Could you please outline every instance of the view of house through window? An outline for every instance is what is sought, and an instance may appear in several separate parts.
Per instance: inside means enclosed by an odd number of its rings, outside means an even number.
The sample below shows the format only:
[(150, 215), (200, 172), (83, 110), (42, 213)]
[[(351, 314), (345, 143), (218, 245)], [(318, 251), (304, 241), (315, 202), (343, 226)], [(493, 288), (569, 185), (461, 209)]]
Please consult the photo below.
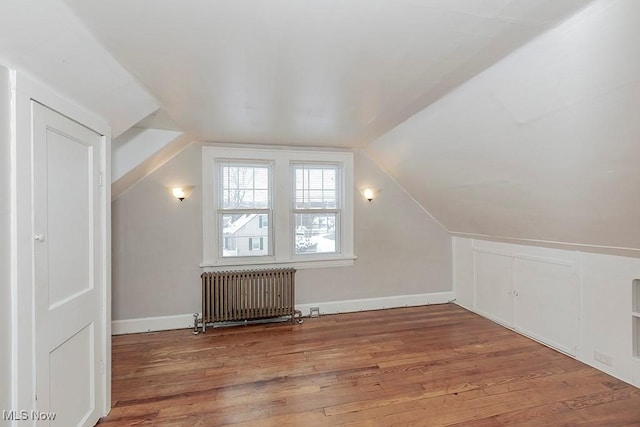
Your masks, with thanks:
[(339, 178), (341, 174), (339, 165), (323, 164), (293, 164), (294, 178), (294, 201), (293, 205), (295, 233), (295, 251), (296, 255), (312, 253), (335, 253), (339, 251), (339, 240), (335, 237), (340, 235), (340, 209)]
[(222, 231), (222, 257), (260, 256), (270, 254), (269, 238), (270, 234), (271, 196), (270, 186), (271, 178), (271, 165), (263, 163), (248, 163), (220, 162), (218, 166), (218, 181), (220, 185), (218, 205), (218, 214)]
[(355, 258), (353, 251), (353, 153), (345, 151), (323, 151), (205, 146), (203, 152), (203, 265), (208, 267), (245, 266), (276, 264), (298, 268), (344, 266), (352, 265)]

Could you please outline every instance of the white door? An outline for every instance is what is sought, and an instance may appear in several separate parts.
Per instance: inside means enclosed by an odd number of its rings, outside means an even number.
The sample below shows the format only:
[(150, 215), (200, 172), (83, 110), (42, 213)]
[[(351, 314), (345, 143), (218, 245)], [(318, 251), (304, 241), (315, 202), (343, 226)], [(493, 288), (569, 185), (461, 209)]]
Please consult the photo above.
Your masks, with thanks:
[(575, 355), (577, 348), (577, 337), (579, 337), (579, 299), (575, 271), (575, 267), (569, 263), (549, 262), (525, 259), (516, 259), (514, 267), (514, 287), (516, 291), (515, 306), (515, 325), (516, 329), (532, 337), (548, 344), (568, 354)]
[[(35, 314), (36, 406), (38, 413), (55, 413), (54, 426), (93, 426), (99, 419), (103, 388), (101, 371), (102, 323), (100, 228), (100, 196), (99, 169), (102, 137), (91, 130), (33, 101), (34, 203)], [(40, 425), (49, 425), (49, 421), (42, 421)]]
[(513, 305), (512, 282), (512, 274), (513, 258), (509, 256), (479, 251), (474, 251), (475, 287), (475, 308), (478, 313), (488, 318), (501, 323), (507, 326), (513, 326)]

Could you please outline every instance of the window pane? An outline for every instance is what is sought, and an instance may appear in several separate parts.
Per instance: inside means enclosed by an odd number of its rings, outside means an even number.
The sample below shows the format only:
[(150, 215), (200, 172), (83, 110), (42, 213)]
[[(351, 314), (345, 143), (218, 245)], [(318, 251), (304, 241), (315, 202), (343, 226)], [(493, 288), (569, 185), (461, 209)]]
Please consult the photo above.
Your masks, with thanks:
[(324, 166), (312, 165), (294, 165), (295, 173), (295, 209), (335, 209), (339, 208), (337, 173), (338, 166), (328, 165)]
[(269, 190), (270, 174), (270, 165), (252, 165), (228, 163), (221, 163), (219, 166), (219, 177), (218, 181), (221, 187), (219, 192), (220, 196), (219, 204), (219, 208), (224, 209), (262, 209), (270, 207), (270, 194)]
[[(265, 214), (229, 214), (221, 214), (223, 229), (223, 257), (250, 256), (262, 256), (269, 255), (269, 246), (268, 242), (269, 233), (268, 222), (269, 215)], [(261, 227), (260, 217), (263, 217), (262, 223), (264, 227)]]
[(336, 224), (336, 214), (331, 213), (327, 214), (296, 214), (295, 217), (296, 224), (295, 247), (295, 254), (322, 253), (333, 253), (337, 252), (336, 241), (336, 230), (339, 229), (339, 224)]

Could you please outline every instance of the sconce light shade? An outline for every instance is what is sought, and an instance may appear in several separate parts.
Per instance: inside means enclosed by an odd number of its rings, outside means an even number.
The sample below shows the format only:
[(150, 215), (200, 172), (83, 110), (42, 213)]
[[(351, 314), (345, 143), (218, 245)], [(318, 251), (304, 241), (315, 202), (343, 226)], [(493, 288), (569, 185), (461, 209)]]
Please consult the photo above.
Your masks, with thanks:
[(374, 199), (376, 198), (378, 190), (371, 188), (366, 188), (361, 191), (363, 196), (370, 202)]
[(194, 187), (192, 186), (175, 186), (169, 188), (170, 192), (173, 196), (174, 197), (179, 200), (182, 201), (190, 195)]
[(182, 201), (185, 197), (185, 193), (183, 188), (179, 187), (176, 187), (172, 189), (172, 195)]

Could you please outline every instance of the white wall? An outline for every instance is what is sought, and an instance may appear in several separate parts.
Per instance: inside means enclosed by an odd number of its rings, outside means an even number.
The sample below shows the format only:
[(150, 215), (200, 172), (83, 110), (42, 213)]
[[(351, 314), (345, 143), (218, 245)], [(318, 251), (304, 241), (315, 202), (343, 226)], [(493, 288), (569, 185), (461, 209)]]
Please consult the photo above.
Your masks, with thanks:
[[(201, 146), (193, 143), (167, 163), (124, 193), (112, 203), (112, 320), (175, 315), (198, 312), (200, 303), (199, 265), (202, 261), (202, 205), (201, 180)], [(174, 185), (195, 185), (190, 197), (181, 202), (171, 196), (167, 188)]]
[[(574, 275), (565, 277), (564, 281), (570, 291), (575, 283), (575, 293), (562, 293), (562, 282), (557, 283), (557, 291), (546, 296), (552, 314), (548, 317), (541, 311), (534, 327), (544, 330), (544, 322), (557, 315), (565, 320), (552, 325), (557, 330), (547, 331), (534, 337), (553, 345), (554, 334), (566, 330), (574, 332), (569, 340), (575, 342), (576, 348), (564, 349), (578, 359), (623, 380), (640, 386), (640, 361), (633, 359), (632, 312), (631, 300), (633, 280), (640, 278), (640, 259), (609, 255), (596, 254), (477, 240), (453, 237), (454, 289), (458, 304), (496, 320), (495, 314), (515, 303), (516, 317), (518, 309), (517, 301), (524, 296), (508, 296), (494, 307), (480, 309), (481, 303), (478, 298), (482, 286), (488, 286), (484, 277), (489, 272), (495, 277), (508, 277), (518, 287), (518, 278), (510, 268), (523, 260), (530, 260), (542, 266), (549, 266), (528, 274), (539, 281), (532, 286), (543, 290), (550, 278), (547, 274), (551, 268), (574, 267)], [(612, 358), (609, 365), (595, 359), (594, 351)], [(516, 318), (506, 324), (517, 329), (519, 320)], [(511, 259), (511, 263), (494, 262), (500, 257)], [(505, 293), (495, 288), (496, 293)], [(575, 320), (575, 325), (567, 324)], [(528, 330), (520, 331), (527, 334)]]
[(158, 129), (145, 129), (133, 127), (128, 130), (112, 141), (112, 182), (117, 181), (134, 168), (159, 151), (172, 141), (179, 137), (183, 133), (174, 131)]
[(637, 45), (640, 38), (640, 2), (636, 0), (600, 0), (513, 53), (370, 144), (369, 150), (382, 166), (450, 231), (487, 236), (609, 246), (640, 249), (640, 202), (637, 185), (640, 180), (640, 121), (637, 113), (640, 108), (640, 50)]
[(11, 206), (11, 180), (10, 123), (11, 125), (10, 108), (11, 88), (8, 70), (0, 65), (0, 344), (0, 411), (13, 409), (11, 399), (11, 327), (12, 323), (11, 314), (11, 289), (10, 285), (11, 269), (11, 226), (10, 222)]
[[(307, 310), (309, 305), (319, 305), (322, 311), (331, 311), (434, 302), (441, 302), (451, 297), (451, 239), (447, 232), (372, 161), (363, 152), (356, 152), (354, 157), (355, 209), (355, 251), (358, 258), (353, 267), (320, 268), (299, 270), (297, 276), (296, 302)], [(113, 230), (113, 320), (118, 321), (163, 316), (182, 316), (186, 328), (192, 313), (200, 311), (200, 265), (202, 258), (201, 145), (193, 144), (112, 202)], [(196, 186), (191, 196), (182, 203), (171, 197), (166, 187), (175, 184), (188, 184)], [(378, 198), (369, 204), (356, 189), (373, 187), (381, 190)], [(114, 324), (114, 332), (123, 331)]]

